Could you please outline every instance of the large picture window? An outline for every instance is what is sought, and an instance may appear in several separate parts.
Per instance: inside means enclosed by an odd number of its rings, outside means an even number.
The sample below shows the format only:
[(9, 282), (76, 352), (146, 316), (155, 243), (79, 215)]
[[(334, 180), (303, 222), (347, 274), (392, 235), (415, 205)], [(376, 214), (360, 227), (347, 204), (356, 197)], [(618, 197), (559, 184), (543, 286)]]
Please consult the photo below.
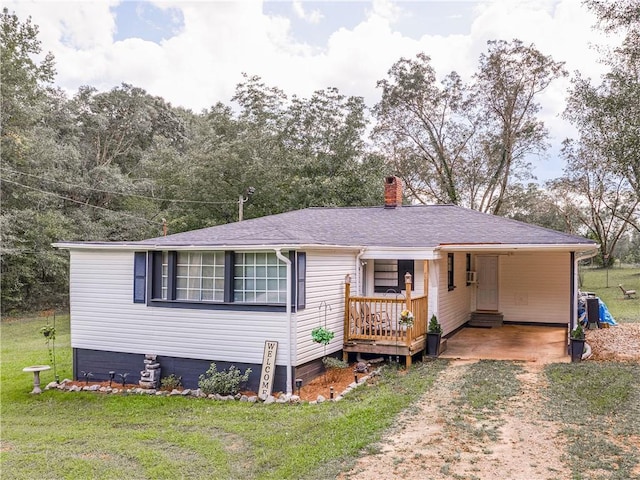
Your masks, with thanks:
[(275, 253), (266, 253), (236, 253), (234, 271), (234, 301), (246, 303), (286, 303), (286, 265), (278, 259)]
[[(176, 300), (201, 301), (224, 301), (224, 277), (225, 273), (224, 262), (224, 252), (177, 252), (176, 277)], [(163, 291), (164, 289), (164, 278), (163, 280)]]
[[(150, 301), (159, 306), (182, 306), (196, 308), (213, 308), (231, 305), (244, 305), (248, 308), (284, 308), (287, 300), (287, 270), (286, 263), (280, 260), (274, 252), (193, 251), (157, 251), (149, 254), (150, 294)], [(293, 293), (292, 304), (299, 309), (305, 307), (306, 295), (306, 256), (304, 252), (283, 252), (292, 262), (291, 288)], [(144, 285), (145, 278), (137, 274), (134, 285)], [(142, 297), (138, 294), (138, 301)], [(142, 271), (139, 267), (136, 272)]]

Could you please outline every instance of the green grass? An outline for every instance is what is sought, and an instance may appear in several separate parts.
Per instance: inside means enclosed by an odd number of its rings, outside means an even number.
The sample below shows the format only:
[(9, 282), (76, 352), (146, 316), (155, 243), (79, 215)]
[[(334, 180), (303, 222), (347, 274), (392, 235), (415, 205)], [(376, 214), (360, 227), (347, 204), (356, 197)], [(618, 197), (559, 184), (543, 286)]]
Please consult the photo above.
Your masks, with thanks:
[[(447, 362), (440, 360), (415, 365), (405, 376), (388, 368), (375, 386), (356, 389), (343, 401), (318, 405), (268, 405), (189, 398), (48, 391), (31, 396), (32, 376), (21, 371), (24, 366), (49, 362), (49, 354), (39, 329), (46, 321), (42, 318), (26, 318), (3, 322), (1, 326), (0, 419), (1, 432), (0, 463), (2, 478), (21, 479), (149, 479), (211, 478), (216, 479), (331, 479), (350, 467), (362, 452), (375, 453), (384, 433), (401, 411), (411, 407), (432, 384)], [(588, 363), (550, 365), (544, 369), (547, 379), (545, 420), (559, 422), (566, 450), (566, 463), (571, 467), (574, 479), (639, 479), (640, 458), (640, 364)], [(498, 436), (503, 402), (519, 392), (519, 363), (484, 361), (469, 366), (459, 384), (451, 387), (461, 392), (453, 401), (458, 413), (451, 420), (457, 432), (487, 443), (487, 449)], [(57, 318), (57, 362), (60, 378), (71, 377), (71, 355), (68, 317)], [(53, 380), (52, 370), (42, 374), (43, 385)]]
[[(363, 449), (368, 449), (378, 441), (397, 415), (431, 386), (436, 375), (447, 363), (439, 361), (416, 365), (404, 376), (389, 368), (375, 387), (361, 387), (342, 401), (315, 405), (267, 405), (236, 402), (219, 402), (203, 399), (47, 391), (40, 395), (31, 395), (32, 376), (21, 371), (24, 366), (49, 363), (49, 354), (39, 329), (46, 321), (42, 318), (26, 318), (2, 322), (1, 407), (2, 446), (0, 450), (2, 478), (23, 479), (44, 478), (67, 479), (144, 479), (202, 478), (225, 479), (310, 479), (331, 478), (350, 465)], [(71, 352), (69, 344), (69, 318), (57, 318), (56, 342), (58, 371), (61, 378), (71, 377)], [(42, 373), (42, 386), (53, 380), (53, 372)]]
[(640, 445), (637, 440), (640, 429), (640, 364), (630, 364), (585, 362), (578, 364), (558, 364), (548, 366), (545, 371), (549, 384), (547, 391), (548, 400), (546, 414), (548, 419), (561, 422), (568, 443), (567, 462), (571, 468), (575, 480), (596, 478), (600, 479), (623, 480), (640, 478)]
[[(640, 323), (640, 268), (620, 267), (606, 269), (600, 268), (588, 268), (582, 267), (580, 271), (581, 285), (581, 290), (595, 292), (607, 306), (611, 314), (617, 322), (631, 322)], [(618, 286), (621, 283), (627, 290), (636, 290), (639, 294), (635, 299), (624, 299), (622, 292)]]
[(499, 427), (504, 423), (501, 416), (503, 407), (506, 401), (520, 392), (520, 382), (516, 376), (522, 372), (522, 367), (516, 363), (502, 361), (482, 360), (467, 367), (466, 373), (460, 382), (459, 389), (459, 395), (453, 402), (459, 407), (454, 415), (450, 420), (450, 424), (458, 434), (465, 434), (483, 442), (487, 439), (495, 442), (499, 436)]
[(519, 392), (520, 383), (516, 376), (522, 372), (522, 367), (516, 363), (488, 360), (483, 360), (469, 366), (468, 373), (463, 380), (458, 401), (462, 405), (467, 405), (476, 410), (484, 410), (497, 411), (502, 404), (506, 400)]

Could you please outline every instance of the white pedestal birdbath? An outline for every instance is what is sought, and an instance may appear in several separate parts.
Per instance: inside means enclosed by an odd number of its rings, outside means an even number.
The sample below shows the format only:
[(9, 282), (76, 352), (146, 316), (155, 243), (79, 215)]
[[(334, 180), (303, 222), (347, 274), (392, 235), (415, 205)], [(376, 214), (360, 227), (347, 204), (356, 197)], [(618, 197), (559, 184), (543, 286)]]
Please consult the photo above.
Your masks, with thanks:
[(40, 388), (40, 380), (39, 373), (43, 371), (49, 370), (52, 368), (48, 365), (39, 365), (35, 366), (31, 366), (23, 368), (23, 372), (33, 372), (34, 376), (34, 387), (31, 393), (34, 394), (39, 394), (42, 392)]

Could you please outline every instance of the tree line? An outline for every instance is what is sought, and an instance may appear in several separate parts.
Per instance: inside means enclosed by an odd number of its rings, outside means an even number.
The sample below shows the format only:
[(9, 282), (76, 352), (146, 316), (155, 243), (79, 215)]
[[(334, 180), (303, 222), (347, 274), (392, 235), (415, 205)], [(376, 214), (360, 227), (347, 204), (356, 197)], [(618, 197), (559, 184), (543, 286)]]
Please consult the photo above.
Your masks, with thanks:
[(344, 96), (337, 88), (325, 88), (304, 99), (265, 84), (260, 77), (245, 74), (229, 104), (218, 103), (198, 113), (178, 107), (133, 85), (123, 84), (103, 93), (87, 85), (70, 97), (55, 86), (55, 58), (43, 52), (36, 25), (4, 10), (0, 20), (1, 90), (2, 313), (65, 305), (68, 288), (68, 254), (53, 249), (50, 243), (63, 240), (135, 240), (162, 235), (164, 227), (171, 233), (236, 221), (240, 202), (246, 219), (312, 206), (379, 206), (383, 195), (382, 177), (394, 173), (404, 179), (408, 200), (417, 203), (451, 203), (593, 238), (601, 245), (601, 260), (611, 262), (614, 257), (640, 262), (640, 227), (637, 214), (640, 196), (639, 136), (640, 126), (638, 42), (640, 0), (625, 0), (612, 6), (607, 1), (589, 0), (584, 3), (598, 14), (603, 29), (625, 32), (625, 42), (606, 56), (611, 71), (598, 84), (575, 73), (565, 115), (579, 130), (578, 138), (566, 141), (562, 152), (567, 165), (563, 176), (542, 186), (535, 182), (526, 158), (546, 150), (548, 133), (539, 117), (539, 95), (557, 78), (568, 75), (563, 64), (518, 40), (489, 42), (471, 82), (465, 83), (455, 71), (439, 80), (426, 53), (398, 60), (378, 83), (382, 98), (371, 110), (360, 96)]

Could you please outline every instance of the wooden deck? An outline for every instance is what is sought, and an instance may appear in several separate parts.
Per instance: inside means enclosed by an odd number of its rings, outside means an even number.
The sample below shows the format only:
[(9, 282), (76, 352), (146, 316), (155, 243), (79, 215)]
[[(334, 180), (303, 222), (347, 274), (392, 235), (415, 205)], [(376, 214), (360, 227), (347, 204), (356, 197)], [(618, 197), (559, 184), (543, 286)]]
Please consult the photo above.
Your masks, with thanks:
[[(406, 366), (411, 366), (411, 357), (425, 349), (427, 324), (427, 295), (407, 299), (401, 298), (351, 297), (347, 295), (345, 306), (345, 315), (343, 352), (345, 356), (349, 353), (362, 353), (384, 355), (396, 355), (405, 357)], [(414, 316), (413, 325), (403, 325), (400, 321), (400, 314), (407, 306)]]

